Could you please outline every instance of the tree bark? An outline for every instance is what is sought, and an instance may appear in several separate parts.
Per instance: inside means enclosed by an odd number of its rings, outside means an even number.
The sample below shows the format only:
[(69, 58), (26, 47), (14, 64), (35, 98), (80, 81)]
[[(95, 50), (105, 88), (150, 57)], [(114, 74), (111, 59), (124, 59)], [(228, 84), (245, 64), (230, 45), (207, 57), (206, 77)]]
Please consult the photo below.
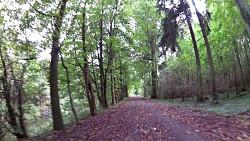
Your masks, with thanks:
[(239, 88), (238, 83), (238, 79), (236, 71), (237, 71), (236, 68), (236, 64), (235, 66), (236, 63), (234, 58), (233, 63), (233, 68), (234, 76), (235, 82), (234, 80), (235, 88), (236, 92)]
[(59, 45), (59, 41), (62, 24), (63, 19), (66, 6), (66, 4), (68, 0), (62, 0), (60, 9), (59, 10), (59, 14), (55, 16), (54, 30), (52, 36), (52, 49), (51, 53), (50, 72), (50, 87), (51, 105), (52, 111), (53, 125), (53, 129), (56, 130), (60, 130), (64, 128), (62, 116), (60, 106), (58, 90), (58, 70), (59, 52), (60, 50)]
[(63, 67), (65, 70), (66, 75), (67, 79), (67, 86), (69, 99), (70, 101), (71, 109), (77, 124), (79, 124), (78, 118), (76, 113), (74, 105), (72, 96), (71, 92), (70, 81), (68, 67), (65, 65), (64, 60), (62, 54), (61, 55), (61, 60)]
[[(116, 0), (115, 3), (115, 8), (113, 10), (116, 12), (110, 12), (111, 16), (110, 17), (109, 23), (110, 21), (109, 32), (109, 39), (111, 39), (109, 47), (110, 51), (109, 50), (110, 62), (110, 66), (111, 66), (110, 70), (111, 74), (110, 72), (111, 78), (111, 89), (112, 105), (116, 104), (115, 103), (115, 79), (114, 75), (115, 69), (115, 53), (113, 47), (113, 40), (112, 42), (114, 35), (114, 31), (116, 27), (115, 28), (116, 24), (116, 15), (117, 17), (116, 13), (118, 4), (118, 1)], [(107, 69), (109, 69), (108, 67)]]
[(234, 0), (235, 3), (240, 12), (243, 19), (245, 23), (247, 31), (248, 31), (248, 35), (250, 39), (250, 7), (248, 3), (247, 4), (247, 0)]
[(237, 44), (235, 44), (235, 50), (236, 56), (240, 70), (241, 79), (242, 79), (243, 88), (241, 89), (245, 90), (246, 89), (245, 84), (243, 73), (242, 67), (240, 59), (239, 52)]
[(86, 2), (83, 9), (83, 16), (82, 14), (83, 19), (82, 28), (82, 40), (83, 44), (82, 49), (83, 47), (83, 52), (85, 53), (84, 58), (84, 74), (86, 89), (87, 94), (89, 103), (91, 116), (95, 116), (97, 113), (96, 109), (96, 105), (94, 93), (92, 85), (92, 82), (90, 78), (90, 74), (88, 60), (88, 50), (86, 44)]
[(144, 74), (143, 83), (143, 87), (144, 95), (143, 93), (144, 97), (147, 97), (147, 87), (146, 84), (147, 84), (146, 80), (147, 82), (146, 78), (146, 74)]
[(115, 85), (114, 82), (115, 84), (114, 75), (113, 71), (115, 70), (111, 69), (111, 91), (112, 101), (112, 105), (116, 104), (115, 103)]
[(245, 56), (246, 57), (247, 69), (248, 72), (247, 83), (250, 84), (250, 62), (248, 52), (249, 54), (249, 49), (248, 49), (246, 44), (249, 42), (245, 41), (247, 42), (243, 43)]
[[(14, 128), (14, 133), (17, 137), (18, 138), (24, 138), (28, 136), (27, 133), (24, 121), (24, 117), (23, 100), (23, 82), (24, 74), (26, 70), (26, 65), (22, 65), (23, 69), (21, 73), (21, 74), (20, 78), (16, 78), (16, 76), (14, 72), (14, 67), (13, 69), (12, 63), (9, 63), (9, 65), (12, 77), (14, 81), (14, 88), (13, 88), (15, 91), (11, 93), (16, 93), (17, 95), (17, 107), (19, 114), (17, 114), (19, 123), (18, 121), (19, 124), (15, 130)], [(10, 62), (10, 60), (8, 57), (8, 62)]]
[(17, 128), (17, 122), (14, 109), (12, 105), (11, 99), (11, 95), (10, 88), (8, 80), (8, 74), (7, 69), (6, 62), (4, 58), (2, 48), (0, 43), (0, 54), (3, 70), (3, 75), (1, 79), (2, 79), (3, 91), (3, 95), (5, 99), (5, 103), (7, 108), (8, 118), (8, 122), (11, 127), (14, 131), (14, 133), (19, 139), (19, 134), (15, 134), (15, 132)]
[[(120, 83), (120, 92), (118, 96), (117, 97), (118, 101), (121, 101), (122, 100), (122, 96), (120, 95), (123, 95), (125, 91), (124, 90), (124, 81), (123, 74), (122, 70), (123, 70), (122, 62), (120, 59), (120, 64), (119, 69), (120, 79), (119, 77), (120, 81), (119, 79)], [(120, 53), (119, 56), (120, 58)]]
[(152, 66), (151, 70), (152, 84), (152, 88), (151, 99), (157, 99), (157, 70), (156, 61), (155, 46), (153, 45), (153, 41), (150, 41), (151, 49)]
[(212, 92), (213, 102), (217, 103), (218, 101), (218, 95), (216, 91), (216, 84), (215, 75), (215, 71), (212, 55), (210, 45), (208, 40), (206, 31), (205, 26), (203, 23), (203, 18), (201, 14), (197, 9), (196, 5), (195, 4), (194, 0), (192, 0), (192, 2), (196, 10), (196, 14), (198, 18), (199, 22), (202, 32), (206, 48), (207, 52), (208, 59), (210, 70), (210, 77), (212, 89)]
[(99, 63), (100, 74), (101, 88), (102, 104), (103, 109), (108, 108), (108, 105), (106, 93), (106, 80), (105, 80), (106, 78), (104, 73), (103, 60), (103, 11), (104, 13), (103, 8), (103, 2), (102, 4), (102, 10), (100, 16), (100, 26), (99, 24), (100, 32), (99, 47), (100, 52), (98, 57)]
[(28, 137), (25, 125), (24, 118), (23, 100), (23, 82), (24, 76), (26, 69), (26, 65), (23, 65), (23, 69), (22, 74), (20, 80), (21, 78), (21, 80), (18, 85), (16, 85), (18, 88), (17, 87), (18, 91), (18, 104), (19, 118), (19, 122), (21, 130), (22, 138)]
[(199, 53), (197, 45), (195, 36), (191, 23), (190, 19), (187, 13), (187, 11), (185, 11), (186, 20), (189, 28), (193, 44), (195, 56), (196, 62), (196, 68), (198, 81), (199, 93), (197, 99), (197, 101), (204, 101), (204, 98), (202, 90), (202, 78), (201, 69), (200, 60)]
[[(93, 77), (94, 77), (92, 81), (94, 82), (96, 91), (97, 93), (98, 100), (99, 102), (100, 107), (102, 103), (102, 100), (99, 89), (100, 89), (100, 87), (97, 82), (97, 75), (94, 69), (93, 71), (92, 74), (93, 72)], [(91, 64), (93, 68), (94, 66), (94, 61), (93, 56), (91, 56), (92, 59)]]

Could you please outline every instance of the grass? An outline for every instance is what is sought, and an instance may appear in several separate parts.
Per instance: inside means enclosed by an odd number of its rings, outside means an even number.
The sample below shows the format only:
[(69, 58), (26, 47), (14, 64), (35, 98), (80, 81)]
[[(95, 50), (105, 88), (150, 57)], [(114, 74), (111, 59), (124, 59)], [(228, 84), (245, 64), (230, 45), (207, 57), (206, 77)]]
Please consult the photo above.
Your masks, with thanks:
[(182, 99), (168, 100), (164, 100), (164, 102), (166, 102), (171, 105), (180, 106), (184, 106), (194, 110), (200, 110), (212, 112), (216, 113), (221, 115), (228, 116), (236, 115), (242, 112), (244, 112), (250, 110), (250, 92), (247, 92), (247, 94), (242, 96), (237, 96), (233, 93), (230, 93), (228, 98), (227, 96), (226, 98), (226, 94), (221, 94), (219, 95), (220, 99), (219, 100), (219, 104), (214, 104), (210, 101), (212, 100), (208, 100), (203, 103), (195, 104), (195, 98), (190, 98), (184, 102), (180, 100)]

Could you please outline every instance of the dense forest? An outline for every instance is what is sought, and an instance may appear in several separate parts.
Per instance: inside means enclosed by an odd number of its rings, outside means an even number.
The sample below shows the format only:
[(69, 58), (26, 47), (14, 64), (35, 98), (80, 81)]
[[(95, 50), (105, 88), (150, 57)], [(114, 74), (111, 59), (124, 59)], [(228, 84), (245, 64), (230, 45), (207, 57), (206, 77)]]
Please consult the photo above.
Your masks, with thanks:
[(0, 68), (0, 139), (19, 139), (38, 135), (53, 130), (62, 130), (69, 124), (78, 124), (84, 117), (96, 115), (117, 104), (130, 96), (148, 97), (152, 99), (170, 100), (179, 99), (183, 102), (193, 98), (195, 104), (207, 102), (220, 106), (220, 97), (240, 96), (243, 100), (245, 95), (249, 95), (250, 82), (250, 3), (246, 0), (136, 0), (12, 0), (0, 0)]

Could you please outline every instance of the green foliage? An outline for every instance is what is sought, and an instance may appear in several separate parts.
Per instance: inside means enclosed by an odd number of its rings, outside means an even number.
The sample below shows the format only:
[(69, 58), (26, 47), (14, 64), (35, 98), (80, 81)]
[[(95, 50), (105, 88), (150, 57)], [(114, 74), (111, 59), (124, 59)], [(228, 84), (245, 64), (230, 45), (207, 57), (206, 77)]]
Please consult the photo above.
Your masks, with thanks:
[(249, 101), (250, 103), (250, 98), (249, 91), (247, 94), (243, 96), (238, 96), (234, 94), (236, 93), (230, 93), (228, 98), (227, 95), (228, 94), (222, 94), (220, 99), (220, 103), (218, 105), (214, 104), (213, 104), (209, 101), (208, 101), (204, 103), (195, 105), (195, 99), (193, 98), (191, 98), (184, 102), (181, 101), (181, 99), (170, 100), (168, 101), (163, 101), (166, 102), (168, 104), (177, 106), (182, 106), (190, 108), (194, 110), (199, 110), (211, 112), (219, 114), (226, 116), (231, 116), (236, 115), (242, 112), (244, 112), (250, 110)]

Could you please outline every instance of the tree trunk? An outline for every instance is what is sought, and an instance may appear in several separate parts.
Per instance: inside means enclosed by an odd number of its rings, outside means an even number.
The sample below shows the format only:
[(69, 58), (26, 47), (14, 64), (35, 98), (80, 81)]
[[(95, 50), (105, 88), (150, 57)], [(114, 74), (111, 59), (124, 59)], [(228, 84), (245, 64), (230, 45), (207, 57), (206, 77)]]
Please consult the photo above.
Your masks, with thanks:
[[(113, 41), (110, 41), (109, 48), (109, 59), (110, 57), (108, 64), (107, 70), (109, 69), (109, 65), (111, 65), (110, 71), (111, 83), (111, 89), (112, 105), (116, 104), (115, 103), (115, 95), (114, 80), (114, 70), (115, 72), (114, 63), (114, 54), (113, 45)], [(111, 17), (110, 15), (109, 25), (110, 23), (109, 28), (109, 39), (112, 39), (113, 37), (113, 21), (114, 23), (114, 27), (115, 25), (115, 15), (113, 18), (113, 14)], [(107, 75), (107, 72), (106, 73)]]
[(79, 124), (78, 118), (76, 113), (74, 105), (72, 96), (71, 92), (70, 81), (68, 67), (65, 65), (64, 60), (62, 54), (61, 55), (61, 60), (63, 67), (64, 67), (67, 79), (67, 86), (69, 99), (70, 101), (71, 109), (77, 124)]
[[(0, 55), (3, 69), (3, 73), (4, 73), (1, 79), (2, 79), (3, 91), (3, 95), (5, 99), (5, 103), (7, 108), (8, 118), (8, 122), (11, 127), (13, 130), (15, 132), (17, 128), (17, 122), (15, 114), (14, 108), (12, 107), (11, 96), (10, 88), (8, 80), (8, 75), (6, 63), (3, 55), (1, 44), (0, 45)], [(14, 133), (19, 139), (19, 135)]]
[(250, 37), (250, 7), (247, 1), (248, 0), (234, 0), (235, 3), (240, 12), (243, 19), (245, 23), (247, 31), (248, 31), (249, 39)]
[[(25, 120), (24, 117), (23, 101), (23, 86), (24, 74), (26, 70), (26, 65), (23, 65), (23, 69), (19, 84), (17, 82), (16, 84), (18, 85), (16, 85), (18, 92), (18, 104), (19, 118), (19, 122), (21, 130), (21, 133), (20, 133), (23, 139), (24, 138), (28, 136), (27, 133), (24, 121)], [(15, 80), (16, 82), (16, 79)]]
[(83, 53), (85, 53), (84, 60), (84, 74), (86, 89), (87, 94), (89, 103), (91, 116), (95, 116), (97, 113), (96, 109), (96, 105), (94, 93), (91, 80), (90, 78), (90, 74), (88, 62), (88, 50), (86, 44), (86, 24), (85, 26), (86, 20), (86, 2), (83, 9), (83, 13), (82, 17), (83, 15), (82, 32), (82, 40), (83, 44), (82, 49), (83, 47)]
[(66, 6), (66, 4), (68, 0), (62, 0), (61, 6), (59, 10), (59, 14), (55, 17), (54, 30), (52, 36), (52, 49), (51, 53), (50, 72), (50, 87), (51, 105), (52, 111), (53, 125), (53, 129), (56, 130), (60, 130), (64, 128), (62, 116), (60, 106), (58, 90), (58, 68), (59, 50), (60, 52), (59, 43), (60, 33), (65, 10)]
[(157, 70), (155, 68), (155, 64), (153, 61), (152, 63), (151, 75), (152, 79), (152, 88), (151, 99), (157, 99)]
[(114, 79), (114, 75), (113, 71), (115, 70), (111, 69), (111, 91), (112, 101), (112, 105), (116, 104), (115, 103), (115, 86), (114, 88), (115, 84), (113, 83), (115, 83)]
[(100, 27), (99, 25), (100, 30), (100, 34), (99, 45), (100, 53), (98, 57), (99, 63), (100, 74), (101, 88), (102, 103), (102, 107), (105, 108), (103, 109), (108, 108), (108, 105), (106, 93), (106, 80), (105, 80), (106, 78), (104, 73), (103, 60), (103, 2), (102, 4), (102, 9), (100, 17)]
[(146, 78), (146, 74), (144, 74), (144, 80), (143, 84), (144, 94), (143, 93), (144, 97), (147, 97), (147, 88), (146, 83), (147, 85)]
[(196, 68), (198, 81), (199, 93), (197, 99), (197, 101), (204, 101), (204, 98), (202, 90), (202, 78), (201, 69), (200, 60), (199, 53), (196, 41), (195, 35), (191, 24), (190, 19), (186, 11), (185, 10), (185, 14), (187, 22), (190, 32), (192, 39), (194, 49), (196, 62)]
[[(97, 76), (95, 75), (97, 75), (94, 69), (93, 72), (93, 77), (94, 77), (92, 81), (94, 82), (97, 95), (99, 103), (100, 108), (101, 107), (102, 101), (99, 89), (100, 89), (100, 87), (97, 82)], [(94, 66), (94, 61), (93, 56), (91, 56), (92, 59), (91, 64), (93, 68)]]
[(151, 99), (157, 99), (157, 71), (156, 60), (155, 47), (153, 42), (155, 41), (151, 39), (150, 40), (151, 55), (152, 61), (151, 75), (152, 79), (152, 88)]
[(216, 84), (215, 75), (215, 71), (212, 55), (209, 43), (207, 36), (206, 29), (205, 30), (205, 25), (203, 23), (203, 18), (201, 14), (202, 13), (199, 13), (195, 4), (194, 0), (192, 0), (192, 2), (196, 10), (196, 13), (199, 21), (203, 36), (207, 52), (208, 59), (210, 70), (210, 77), (212, 89), (212, 92), (213, 102), (217, 103), (218, 101), (218, 95), (216, 91)]
[(246, 89), (245, 84), (243, 73), (242, 67), (239, 54), (238, 46), (235, 44), (235, 50), (236, 56), (240, 70), (241, 79), (242, 79), (243, 88), (241, 89), (245, 90)]
[(238, 84), (238, 79), (236, 71), (235, 60), (233, 63), (233, 68), (235, 83), (234, 81), (235, 87), (236, 92), (239, 88), (237, 87), (239, 87)]
[(90, 76), (89, 69), (88, 65), (85, 63), (84, 70), (85, 70), (84, 74), (85, 78), (85, 82), (87, 94), (89, 103), (90, 110), (91, 116), (95, 116), (97, 113), (96, 109), (96, 105), (94, 93), (93, 88), (91, 82)]
[[(123, 79), (124, 81), (123, 75), (122, 68), (123, 70), (122, 61), (120, 60), (119, 72), (120, 76), (119, 80), (120, 82), (120, 92), (118, 96), (117, 97), (118, 101), (121, 101), (121, 97), (120, 94), (121, 96), (124, 92), (123, 87), (124, 89), (124, 83)], [(120, 55), (119, 56), (120, 58)]]
[(250, 65), (249, 54), (248, 56), (249, 51), (246, 44), (249, 42), (245, 42), (247, 43), (243, 43), (244, 47), (244, 51), (246, 59), (247, 67), (248, 75), (247, 79), (247, 83), (250, 84)]

